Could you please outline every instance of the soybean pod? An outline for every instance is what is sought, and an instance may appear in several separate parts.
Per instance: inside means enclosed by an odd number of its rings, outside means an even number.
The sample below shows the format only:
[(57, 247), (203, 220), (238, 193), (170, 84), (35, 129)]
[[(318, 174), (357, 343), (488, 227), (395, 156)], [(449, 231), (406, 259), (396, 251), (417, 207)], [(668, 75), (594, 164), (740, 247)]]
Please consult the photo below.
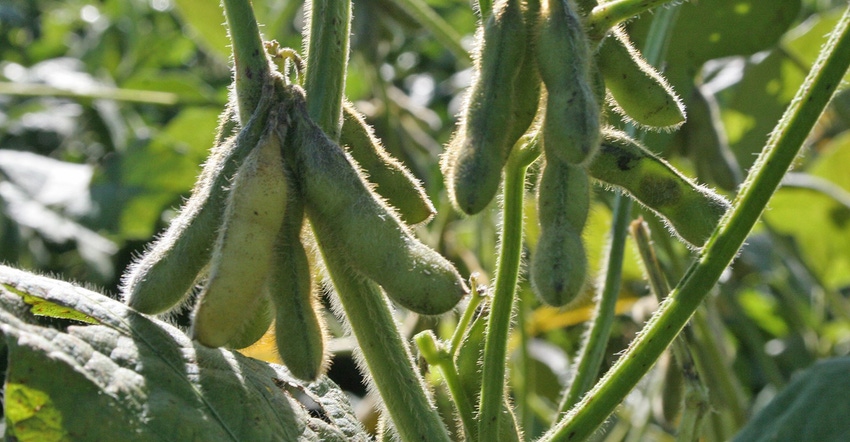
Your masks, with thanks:
[(728, 201), (708, 188), (696, 184), (676, 170), (669, 164), (623, 133), (612, 129), (606, 129), (604, 133), (601, 152), (589, 167), (589, 172), (594, 178), (624, 190), (635, 199), (667, 221), (671, 231), (691, 246), (698, 248), (704, 244), (730, 206)]
[(588, 41), (580, 19), (571, 0), (544, 0), (541, 4), (541, 13), (536, 50), (540, 75), (547, 93), (547, 98), (542, 132), (547, 158), (552, 157), (574, 164), (583, 164), (590, 160), (599, 148), (601, 103), (595, 97), (592, 73), (592, 61)]
[(260, 300), (246, 307), (253, 307), (253, 310), (246, 317), (248, 318), (242, 326), (228, 341), (226, 345), (228, 348), (241, 349), (251, 346), (262, 338), (269, 329), (272, 323), (274, 316), (274, 309), (268, 291), (264, 289), (260, 295)]
[[(129, 306), (143, 313), (156, 314), (169, 310), (180, 304), (188, 295), (203, 268), (208, 264), (225, 208), (230, 181), (239, 166), (258, 143), (264, 130), (270, 104), (270, 98), (263, 99), (253, 116), (235, 137), (227, 137), (227, 133), (235, 127), (228, 116), (223, 117), (220, 132), (225, 141), (214, 147), (195, 186), (189, 199), (180, 210), (179, 215), (173, 219), (167, 229), (129, 268), (122, 280), (121, 290), (125, 301)], [(224, 111), (235, 115), (234, 111)]]
[(286, 131), (286, 125), (278, 124), (279, 118), (276, 111), (269, 116), (269, 128), (238, 170), (232, 183), (223, 220), (211, 261), (209, 277), (206, 285), (200, 294), (192, 321), (192, 336), (205, 346), (216, 347), (226, 345), (243, 328), (261, 299), (272, 261), (274, 241), (283, 223), (286, 195), (289, 191), (284, 174), (279, 131)]
[(442, 256), (419, 241), (400, 220), (395, 211), (373, 192), (349, 156), (320, 129), (308, 116), (302, 91), (296, 85), (286, 88), (290, 96), (292, 125), (289, 162), (298, 180), (308, 217), (323, 253), (339, 255), (351, 267), (382, 286), (390, 297), (404, 307), (422, 314), (440, 314), (452, 309), (468, 289), (452, 264)]
[(596, 61), (605, 81), (605, 85), (615, 101), (614, 109), (631, 121), (642, 127), (670, 130), (679, 127), (685, 120), (685, 110), (681, 100), (670, 85), (659, 72), (646, 62), (631, 42), (627, 34), (617, 26), (602, 43), (596, 54)]
[[(515, 127), (515, 99), (529, 100), (529, 96), (517, 97), (513, 92), (522, 70), (526, 47), (526, 28), (519, 0), (501, 0), (495, 7), (477, 34), (478, 46), (473, 81), (467, 96), (457, 130), (449, 144), (442, 160), (443, 173), (446, 178), (449, 195), (456, 207), (466, 214), (475, 214), (484, 209), (497, 193), (501, 180), (502, 170), (513, 146), (525, 130), (520, 124)], [(522, 101), (520, 114), (526, 113), (527, 104)], [(532, 92), (523, 90), (523, 94)]]
[(275, 241), (273, 259), (268, 281), (269, 292), (275, 307), (275, 338), (279, 356), (295, 377), (311, 382), (324, 372), (327, 360), (324, 349), (325, 327), (319, 315), (321, 308), (312, 280), (308, 258), (300, 238), (304, 215), (304, 209), (300, 197), (294, 192), (290, 192), (287, 197), (284, 221)]
[(396, 208), (404, 221), (410, 224), (415, 224), (426, 221), (432, 217), (436, 211), (420, 182), (401, 162), (394, 158), (386, 151), (374, 132), (351, 103), (345, 102), (343, 106), (343, 123), (340, 138), (340, 144), (346, 147), (349, 153), (368, 175), (368, 180), (376, 186), (375, 191), (385, 198), (390, 205)]
[(548, 157), (543, 169), (538, 187), (538, 215), (540, 227), (540, 236), (531, 261), (531, 281), (535, 294), (545, 303), (554, 306), (563, 306), (575, 299), (583, 290), (586, 282), (587, 264), (586, 254), (581, 235), (587, 219), (589, 208), (589, 180), (586, 170), (582, 167)]

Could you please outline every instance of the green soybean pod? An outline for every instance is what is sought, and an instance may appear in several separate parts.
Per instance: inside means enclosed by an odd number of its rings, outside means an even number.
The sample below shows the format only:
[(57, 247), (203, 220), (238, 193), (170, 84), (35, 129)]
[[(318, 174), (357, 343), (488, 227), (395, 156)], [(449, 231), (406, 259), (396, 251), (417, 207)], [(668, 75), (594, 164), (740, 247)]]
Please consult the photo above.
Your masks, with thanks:
[(608, 129), (604, 132), (601, 152), (589, 166), (589, 173), (596, 179), (624, 190), (635, 199), (667, 221), (670, 230), (689, 245), (698, 248), (704, 244), (730, 206), (728, 201), (708, 188), (696, 184), (676, 170), (669, 164), (623, 133), (612, 129)]
[(592, 61), (588, 41), (581, 21), (571, 0), (544, 0), (541, 5), (541, 14), (536, 51), (540, 75), (547, 92), (545, 115), (542, 130), (547, 157), (555, 156), (561, 160), (574, 164), (583, 164), (590, 160), (598, 149), (600, 140), (601, 103), (595, 97), (592, 73)]
[(300, 239), (304, 214), (303, 204), (294, 191), (287, 196), (285, 219), (275, 241), (273, 260), (268, 282), (269, 289), (276, 313), (275, 318), (275, 336), (279, 356), (295, 377), (311, 382), (325, 371), (327, 364), (325, 349), (325, 328), (320, 315), (321, 307), (312, 282), (310, 265), (303, 245)]
[(274, 309), (267, 289), (262, 291), (260, 301), (253, 305), (253, 311), (246, 316), (249, 318), (230, 340), (226, 344), (227, 347), (235, 349), (241, 349), (249, 347), (261, 339), (269, 329), (274, 318)]
[(349, 156), (308, 117), (301, 88), (289, 87), (292, 105), (290, 113), (292, 124), (291, 151), (292, 157), (289, 162), (297, 178), (307, 213), (320, 247), (325, 255), (338, 254), (355, 270), (382, 286), (389, 297), (404, 307), (422, 314), (439, 314), (450, 310), (468, 290), (454, 266), (442, 256), (419, 241), (400, 220), (394, 210), (373, 192)]
[[(272, 263), (274, 242), (283, 222), (286, 196), (289, 191), (284, 173), (280, 139), (277, 130), (284, 126), (269, 129), (238, 170), (231, 186), (224, 218), (212, 256), (208, 281), (200, 294), (192, 322), (192, 337), (208, 347), (219, 347), (227, 344), (244, 327), (260, 300)], [(269, 120), (271, 125), (276, 125), (277, 119), (273, 114)]]
[(368, 180), (375, 185), (376, 192), (385, 198), (390, 205), (396, 208), (404, 221), (410, 224), (415, 224), (426, 221), (437, 212), (418, 179), (399, 161), (391, 156), (385, 149), (370, 127), (351, 103), (345, 102), (343, 106), (343, 123), (340, 138), (340, 144), (346, 147), (349, 153), (368, 175)]
[(564, 306), (574, 299), (584, 290), (587, 271), (587, 260), (581, 234), (587, 219), (589, 208), (589, 179), (585, 168), (568, 163), (547, 158), (538, 187), (538, 215), (540, 227), (540, 236), (531, 261), (530, 277), (533, 290), (540, 300), (552, 306)]
[(615, 101), (614, 109), (628, 120), (641, 127), (671, 130), (681, 126), (685, 121), (685, 109), (680, 98), (662, 75), (646, 62), (631, 42), (627, 34), (617, 26), (602, 43), (596, 54), (596, 61), (605, 80), (605, 84)]
[(458, 127), (443, 156), (442, 167), (451, 200), (460, 211), (470, 215), (480, 212), (490, 203), (497, 192), (501, 181), (501, 173), (513, 146), (524, 131), (511, 129), (514, 122), (514, 88), (523, 66), (522, 60), (526, 51), (526, 29), (522, 10), (518, 0), (501, 0), (493, 9), (492, 13), (477, 33), (478, 41), (473, 80), (464, 104)]
[(536, 117), (538, 111), (541, 93), (541, 85), (535, 52), (537, 26), (540, 12), (540, 0), (527, 0), (523, 12), (523, 19), (525, 26), (525, 48), (518, 74), (515, 79), (512, 89), (510, 134), (508, 138), (512, 147), (526, 133)]
[(209, 262), (218, 229), (221, 223), (227, 198), (227, 189), (234, 174), (239, 166), (258, 143), (265, 127), (270, 101), (267, 97), (261, 102), (253, 116), (236, 136), (227, 137), (228, 127), (235, 128), (230, 122), (222, 123), (221, 137), (226, 141), (214, 146), (201, 174), (192, 191), (191, 196), (163, 234), (137, 259), (130, 266), (122, 279), (121, 290), (125, 302), (131, 307), (143, 313), (154, 314), (166, 311), (180, 304), (188, 295), (202, 270)]

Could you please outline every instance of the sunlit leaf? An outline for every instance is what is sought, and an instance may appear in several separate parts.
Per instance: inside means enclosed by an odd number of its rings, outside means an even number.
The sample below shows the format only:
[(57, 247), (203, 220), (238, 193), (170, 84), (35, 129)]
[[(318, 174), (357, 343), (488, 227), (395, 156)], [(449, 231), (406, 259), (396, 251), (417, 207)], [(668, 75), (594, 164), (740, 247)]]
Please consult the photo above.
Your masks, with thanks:
[[(181, 330), (128, 309), (125, 305), (97, 293), (63, 282), (0, 266), (0, 331), (8, 353), (4, 408), (7, 421), (7, 440), (103, 440), (141, 441), (200, 440), (337, 440), (362, 440), (366, 437), (353, 414), (345, 394), (325, 377), (305, 386), (281, 366), (266, 364), (226, 350), (211, 349), (192, 342)], [(21, 293), (70, 309), (97, 320), (101, 325), (70, 326), (63, 330), (43, 326), (19, 313), (24, 307)], [(296, 398), (303, 394), (318, 404), (318, 417), (312, 417)]]

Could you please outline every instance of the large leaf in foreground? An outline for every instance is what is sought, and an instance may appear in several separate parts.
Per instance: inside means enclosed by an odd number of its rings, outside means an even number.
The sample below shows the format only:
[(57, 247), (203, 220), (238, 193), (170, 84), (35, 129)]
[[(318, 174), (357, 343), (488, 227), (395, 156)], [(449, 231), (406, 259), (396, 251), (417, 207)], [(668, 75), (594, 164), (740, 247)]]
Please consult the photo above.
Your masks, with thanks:
[[(306, 385), (294, 379), (285, 367), (268, 364), (223, 349), (210, 349), (192, 341), (177, 328), (138, 313), (101, 294), (63, 282), (0, 266), (0, 354), (8, 354), (4, 403), (8, 439), (27, 440), (221, 441), (276, 440), (352, 440), (367, 439), (343, 392), (326, 377)], [(43, 318), (32, 313), (31, 304), (37, 304), (40, 312), (51, 312), (51, 316), (71, 319)], [(297, 398), (307, 397), (316, 409), (312, 416)]]
[(790, 442), (818, 441), (822, 442), (850, 440), (850, 421), (846, 418), (850, 413), (850, 400), (847, 395), (850, 379), (847, 375), (850, 370), (850, 358), (845, 357), (820, 362), (802, 373), (753, 418), (735, 438), (734, 442), (763, 442), (780, 440)]

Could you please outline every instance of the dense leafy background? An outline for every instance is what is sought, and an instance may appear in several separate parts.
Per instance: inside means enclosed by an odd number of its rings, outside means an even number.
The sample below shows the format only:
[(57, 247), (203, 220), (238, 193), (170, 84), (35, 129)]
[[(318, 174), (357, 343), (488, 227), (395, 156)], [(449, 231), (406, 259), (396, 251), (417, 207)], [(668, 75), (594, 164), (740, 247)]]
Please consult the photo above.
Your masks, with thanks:
[[(229, 79), (227, 40), (221, 12), (207, 0), (5, 0), (0, 7), (0, 260), (12, 265), (94, 285), (114, 294), (122, 269), (167, 222), (190, 189), (213, 138), (217, 116), (227, 99)], [(729, 369), (719, 376), (734, 394), (714, 387), (707, 433), (720, 440), (728, 438), (798, 373), (818, 360), (850, 355), (850, 93), (840, 92), (809, 141), (806, 153), (775, 198), (741, 255), (708, 302), (705, 310), (718, 364)], [(730, 197), (812, 63), (844, 0), (695, 0), (683, 6), (669, 50), (665, 71), (690, 108), (691, 120), (676, 134), (648, 134), (647, 144), (698, 180), (723, 189)], [(368, 117), (389, 149), (423, 180), (441, 215), (418, 231), (425, 240), (457, 263), (465, 275), (479, 271), (484, 282), (494, 267), (498, 210), (463, 220), (450, 211), (437, 166), (438, 156), (450, 135), (469, 75), (470, 60), (456, 57), (400, 3), (387, 0), (355, 0), (348, 96)], [(527, 433), (533, 437), (544, 428), (558, 399), (555, 384), (566, 382), (593, 293), (566, 311), (540, 307), (524, 283), (521, 310), (527, 333), (531, 388), (520, 404)], [(658, 370), (634, 393), (610, 423), (609, 439), (668, 438), (673, 425), (658, 412), (665, 371)], [(610, 345), (610, 359), (626, 345), (654, 307), (631, 249), (625, 267), (618, 322)], [(265, 37), (299, 49), (302, 15), (300, 2), (254, 1)], [(610, 217), (610, 192), (598, 188), (585, 238), (593, 267), (598, 269)], [(692, 256), (649, 214), (661, 260), (673, 282), (678, 279)], [(467, 1), (433, 0), (428, 3), (462, 36), (461, 43), (470, 47), (477, 17)], [(339, 334), (332, 377), (358, 397), (364, 393), (350, 359), (351, 343)], [(454, 321), (451, 315), (440, 320), (407, 321), (409, 332), (431, 326), (445, 337)], [(529, 192), (527, 246), (534, 249), (537, 232), (532, 196)], [(651, 13), (629, 24), (638, 45)], [(253, 356), (274, 358), (273, 348), (252, 348)]]

